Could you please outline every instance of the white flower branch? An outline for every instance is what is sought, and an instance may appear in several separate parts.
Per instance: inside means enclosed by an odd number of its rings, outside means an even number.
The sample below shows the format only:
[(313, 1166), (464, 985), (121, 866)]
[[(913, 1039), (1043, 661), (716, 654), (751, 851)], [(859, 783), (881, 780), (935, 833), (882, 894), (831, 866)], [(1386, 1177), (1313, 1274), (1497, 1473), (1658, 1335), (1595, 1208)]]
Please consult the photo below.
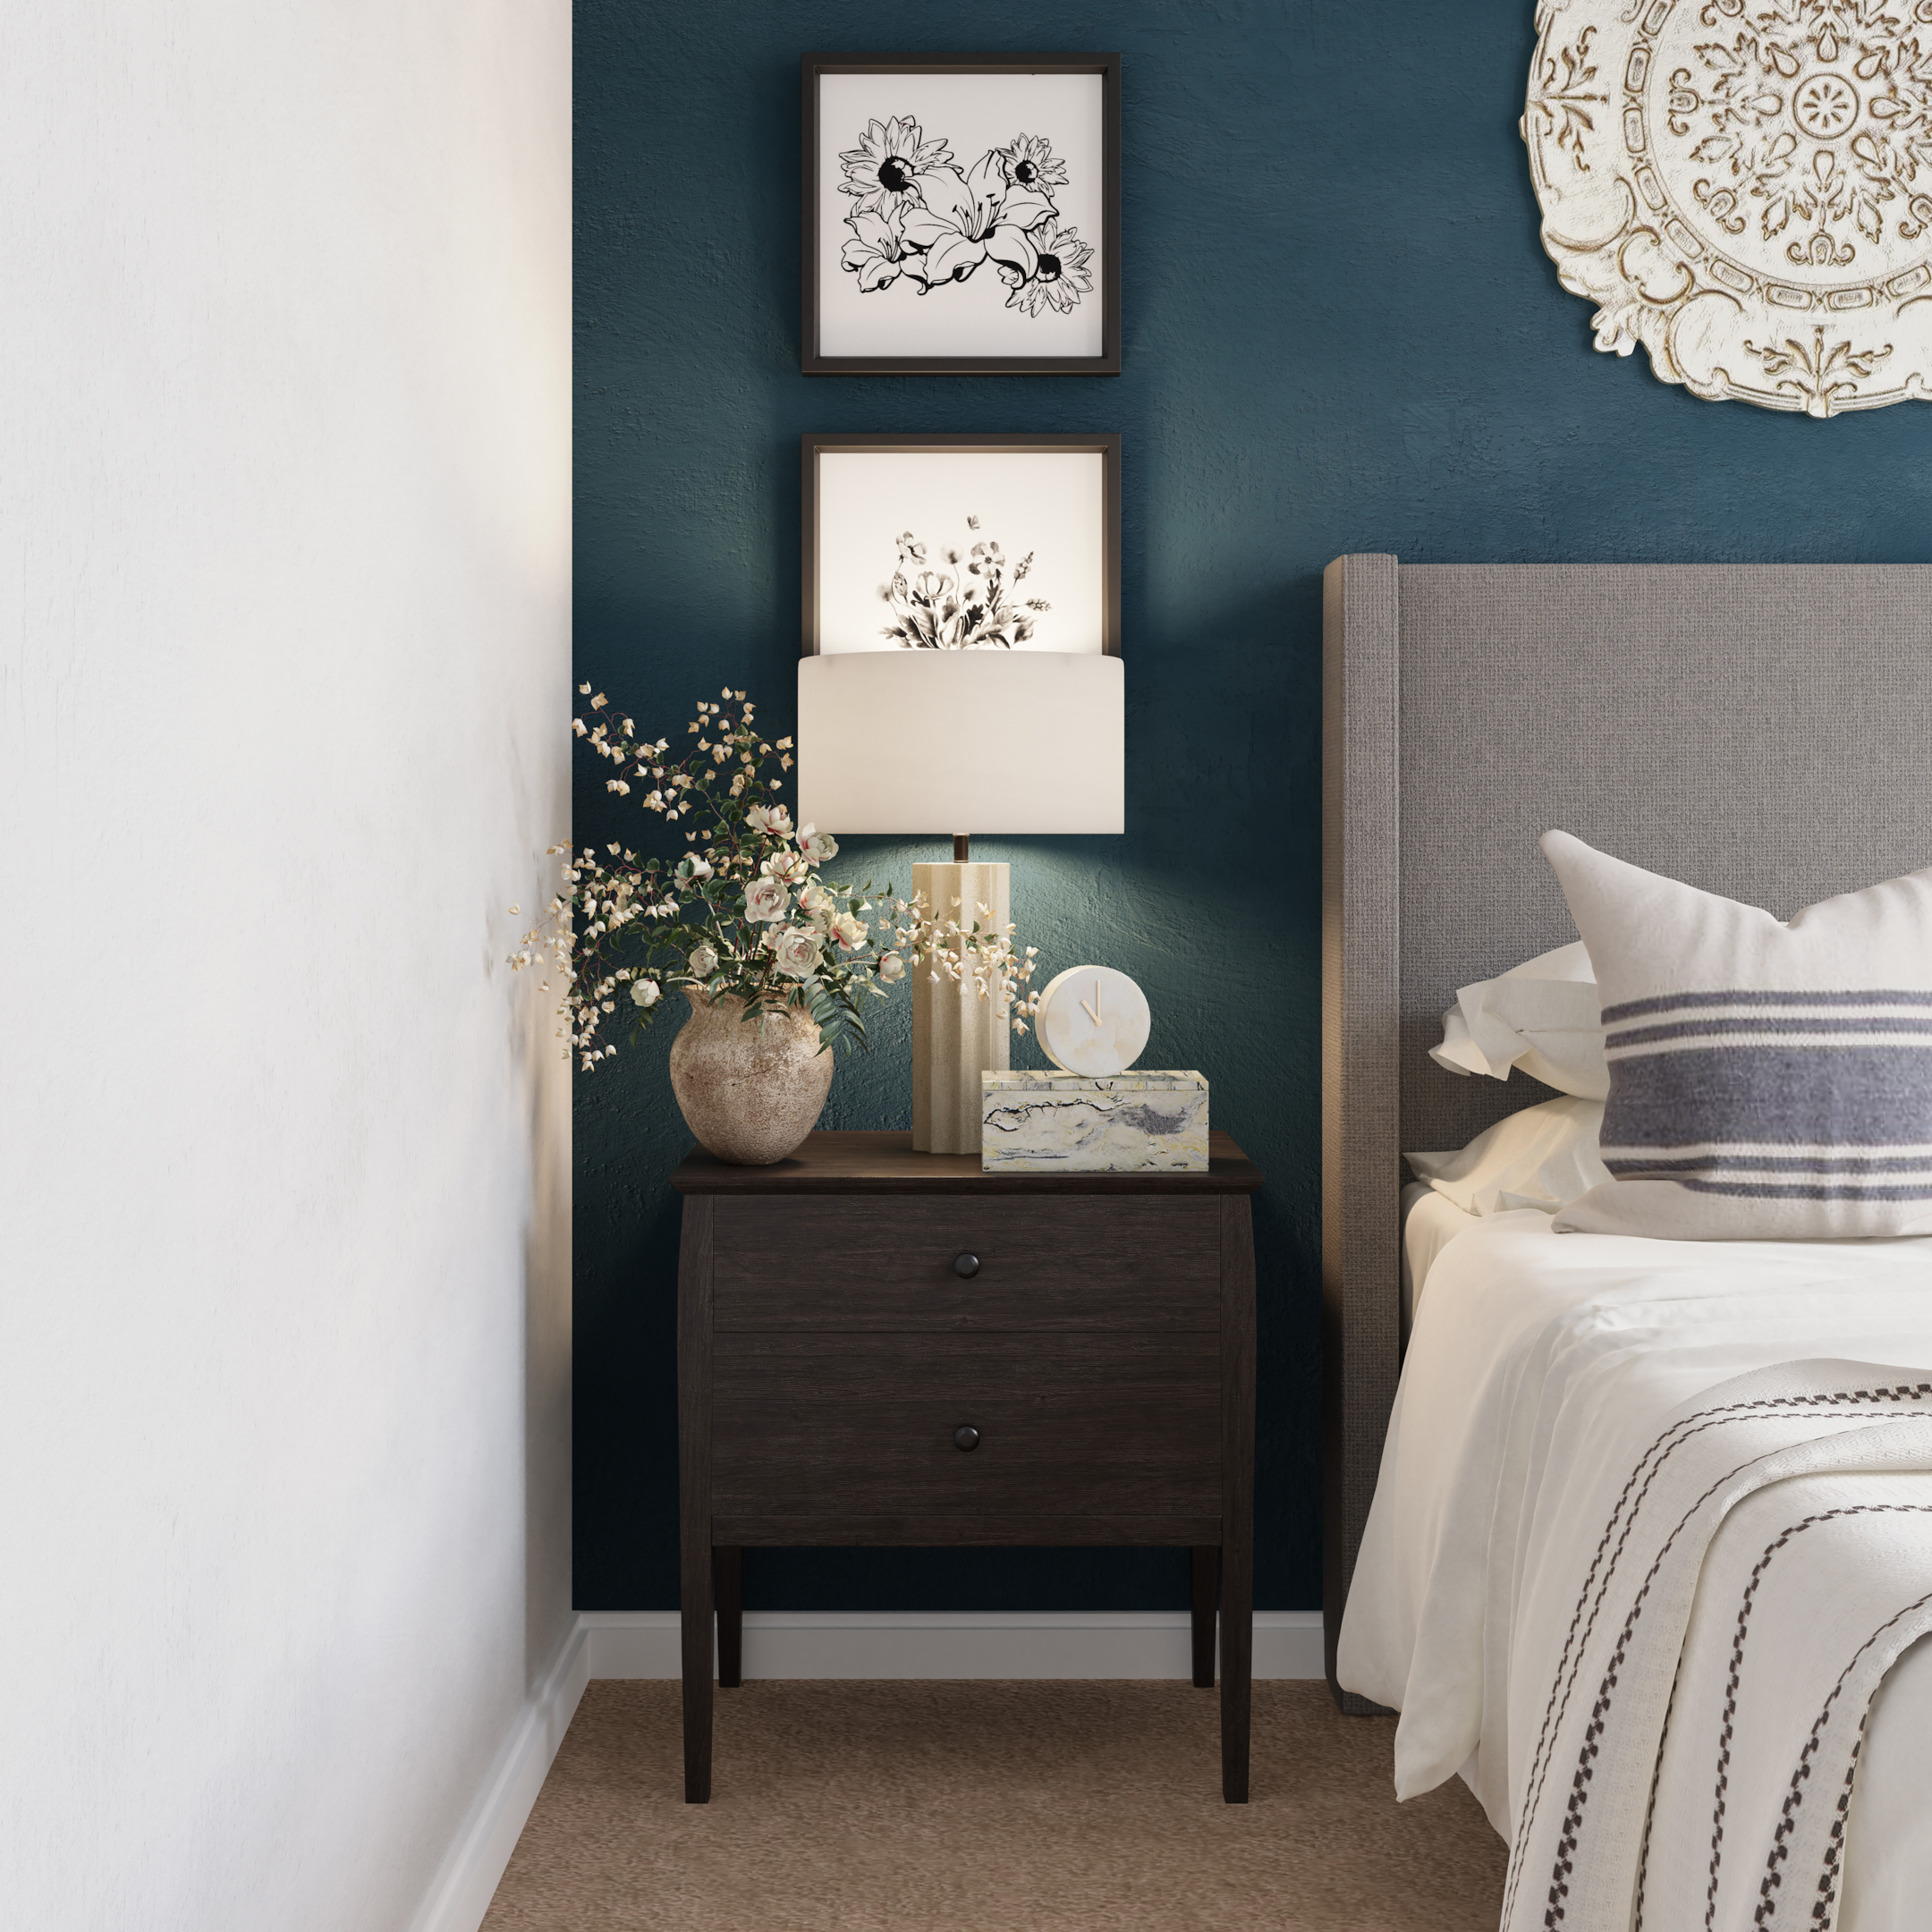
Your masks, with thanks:
[[(985, 906), (970, 925), (935, 922), (921, 894), (911, 901), (823, 879), (818, 869), (837, 857), (837, 841), (809, 824), (794, 831), (787, 807), (772, 798), (794, 764), (792, 739), (764, 740), (744, 691), (724, 691), (721, 702), (700, 700), (684, 735), (699, 742), (674, 760), (668, 739), (640, 740), (630, 717), (607, 718), (608, 698), (579, 686), (590, 703), (572, 726), (588, 751), (616, 767), (606, 788), (620, 797), (646, 787), (639, 806), (669, 823), (708, 818), (683, 833), (692, 849), (673, 861), (611, 842), (603, 850), (558, 843), (547, 852), (560, 861), (560, 886), (508, 962), (514, 970), (538, 970), (541, 991), (556, 991), (561, 1050), (589, 1072), (618, 1051), (605, 1026), (629, 999), (635, 1038), (657, 1016), (666, 987), (691, 987), (706, 999), (737, 998), (747, 1016), (801, 1008), (818, 1024), (822, 1047), (867, 1046), (860, 1001), (885, 996), (915, 962), (998, 1001), (1021, 1034), (1038, 1004), (1024, 990), (1033, 973), (1033, 947), (1016, 954), (1011, 928), (996, 933)], [(616, 962), (626, 947), (641, 955)]]

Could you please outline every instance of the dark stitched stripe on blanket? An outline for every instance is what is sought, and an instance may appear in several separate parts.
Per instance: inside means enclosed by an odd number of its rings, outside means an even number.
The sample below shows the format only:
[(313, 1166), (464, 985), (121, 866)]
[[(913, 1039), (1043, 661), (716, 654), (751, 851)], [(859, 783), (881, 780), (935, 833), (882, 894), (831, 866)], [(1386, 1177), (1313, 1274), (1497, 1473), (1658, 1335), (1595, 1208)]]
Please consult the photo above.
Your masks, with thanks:
[[(1861, 1713), (1837, 1802), (1818, 1885), (1818, 1899), (1810, 1916), (1820, 1932), (1831, 1932), (1837, 1902), (1844, 1836), (1856, 1774), (1870, 1713), (1869, 1702)], [(1769, 1873), (1761, 1887), (1761, 1905), (1770, 1885)], [(1767, 1915), (1759, 1917), (1759, 1924), (1767, 1923)]]
[[(1567, 1633), (1528, 1776), (1523, 1809), (1513, 1843), (1504, 1912), (1505, 1925), (1513, 1912), (1530, 1834), (1537, 1816), (1556, 1735), (1566, 1714), (1577, 1671), (1638, 1512), (1666, 1459), (1687, 1442), (1708, 1429), (1782, 1411), (1891, 1402), (1921, 1402), (1932, 1396), (1932, 1382), (1869, 1389), (1841, 1390), (1747, 1401), (1693, 1412), (1668, 1428), (1647, 1448), (1626, 1483), (1597, 1548)], [(1545, 1925), (1553, 1928), (1563, 1919), (1564, 1870), (1575, 1842), (1566, 1816), (1566, 1833), (1553, 1877)], [(1596, 1754), (1593, 1734), (1602, 1727), (1594, 1722), (1572, 1791), (1571, 1806), (1580, 1826), (1581, 1805), (1575, 1787), (1587, 1782), (1587, 1764)], [(1650, 1579), (1638, 1597), (1639, 1611)], [(1599, 1697), (1599, 1710), (1607, 1707), (1606, 1699)]]
[(1648, 1862), (1662, 1763), (1674, 1715), (1677, 1681), (1674, 1677), (1659, 1739), (1657, 1759), (1653, 1768), (1638, 1868), (1638, 1878), (1632, 1932), (1642, 1932), (1648, 1874)]
[[(1932, 1396), (1932, 1383), (1869, 1390), (1820, 1392), (1807, 1395), (1758, 1399), (1698, 1411), (1671, 1426), (1647, 1448), (1626, 1483), (1591, 1562), (1565, 1641), (1528, 1778), (1523, 1816), (1513, 1841), (1504, 1914), (1505, 1924), (1514, 1902), (1529, 1828), (1538, 1811), (1554, 1738), (1566, 1712), (1575, 1672), (1570, 1662), (1574, 1650), (1581, 1659), (1577, 1633), (1588, 1604), (1590, 1616), (1581, 1633), (1586, 1645), (1630, 1531), (1628, 1521), (1613, 1554), (1610, 1542), (1629, 1503), (1631, 1522), (1663, 1462), (1684, 1443), (1708, 1428), (1784, 1409), (1834, 1406), (1885, 1401), (1915, 1401)], [(1589, 1595), (1607, 1553), (1611, 1561), (1593, 1605)], [(1644, 1478), (1633, 1504), (1631, 1494)]]
[[(1775, 1556), (1801, 1534), (1817, 1525), (1843, 1517), (1882, 1513), (1932, 1514), (1932, 1504), (1854, 1504), (1818, 1513), (1791, 1524), (1767, 1546), (1753, 1569), (1741, 1601), (1732, 1652), (1716, 1773), (1710, 1860), (1708, 1870), (1705, 1921), (1707, 1928), (1713, 1927), (1720, 1875), (1729, 1766), (1742, 1658), (1758, 1588)], [(1788, 1827), (1792, 1807), (1788, 1800), (1781, 1835)]]
[[(1815, 1722), (1791, 1781), (1761, 1887), (1754, 1924), (1761, 1928), (1770, 1924), (1776, 1909), (1776, 1892), (1783, 1883), (1784, 1842), (1792, 1829), (1809, 1773), (1809, 1763), (1847, 1678), (1864, 1654), (1900, 1621), (1932, 1602), (1932, 1591), (1896, 1613), (1868, 1637), (1845, 1665)], [(1842, 1872), (1843, 1838), (1856, 1769), (1869, 1713), (1869, 1705), (1860, 1716), (1858, 1733), (1839, 1796), (1809, 1919), (1818, 1932), (1831, 1932)]]

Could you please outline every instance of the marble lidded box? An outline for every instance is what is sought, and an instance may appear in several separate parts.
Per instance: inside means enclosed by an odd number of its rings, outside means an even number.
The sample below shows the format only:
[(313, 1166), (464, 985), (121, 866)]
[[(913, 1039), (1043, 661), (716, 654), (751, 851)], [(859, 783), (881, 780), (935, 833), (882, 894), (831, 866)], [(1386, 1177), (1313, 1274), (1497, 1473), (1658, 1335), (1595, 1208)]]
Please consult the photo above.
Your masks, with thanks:
[(1199, 1072), (1134, 1070), (1111, 1075), (1095, 1076), (1030, 1071), (982, 1073), (982, 1170), (988, 1172), (1207, 1172), (1208, 1165), (1209, 1082)]

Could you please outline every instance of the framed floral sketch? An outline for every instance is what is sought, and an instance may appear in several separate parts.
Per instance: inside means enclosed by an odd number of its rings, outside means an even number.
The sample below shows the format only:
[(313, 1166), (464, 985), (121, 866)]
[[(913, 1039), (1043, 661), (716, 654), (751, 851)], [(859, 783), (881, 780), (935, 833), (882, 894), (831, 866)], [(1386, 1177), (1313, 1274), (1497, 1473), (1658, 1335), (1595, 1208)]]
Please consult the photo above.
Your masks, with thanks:
[(1121, 368), (1119, 243), (1119, 55), (808, 55), (802, 58), (802, 371), (807, 374), (1118, 374)]
[(809, 435), (802, 438), (803, 570), (802, 648), (804, 655), (907, 649), (968, 649), (1117, 654), (1120, 648), (1120, 436), (1111, 434), (884, 436), (855, 433)]

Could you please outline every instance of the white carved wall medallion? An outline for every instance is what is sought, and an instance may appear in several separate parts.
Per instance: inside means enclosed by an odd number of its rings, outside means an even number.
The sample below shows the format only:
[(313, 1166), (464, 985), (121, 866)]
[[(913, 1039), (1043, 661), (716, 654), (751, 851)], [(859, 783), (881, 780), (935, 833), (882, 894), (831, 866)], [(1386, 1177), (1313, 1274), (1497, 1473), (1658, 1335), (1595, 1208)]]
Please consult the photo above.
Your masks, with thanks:
[(1539, 0), (1537, 46), (1521, 130), (1543, 216), (1542, 238), (1566, 288), (1596, 302), (1596, 347), (1626, 356), (1641, 343), (1657, 376), (1700, 395), (1823, 417), (1932, 397), (1932, 0)]

